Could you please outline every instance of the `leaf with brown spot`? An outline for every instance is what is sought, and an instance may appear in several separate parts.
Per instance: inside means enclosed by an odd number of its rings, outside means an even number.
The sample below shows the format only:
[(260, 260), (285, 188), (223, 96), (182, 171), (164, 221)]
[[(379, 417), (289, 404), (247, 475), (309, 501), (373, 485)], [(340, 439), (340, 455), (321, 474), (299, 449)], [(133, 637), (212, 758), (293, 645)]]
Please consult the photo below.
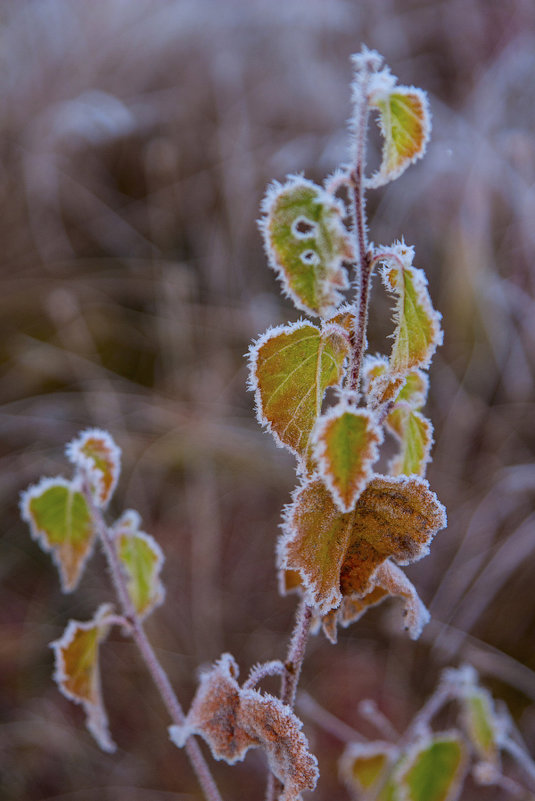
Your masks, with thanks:
[(295, 453), (302, 463), (310, 462), (311, 452), (310, 436), (321, 410), (322, 402), (327, 388), (339, 384), (343, 376), (343, 365), (349, 347), (343, 336), (334, 328), (322, 331), (310, 323), (302, 322), (272, 329), (259, 339), (250, 350), (250, 378), (249, 385), (255, 392), (258, 421), (273, 434), (277, 443)]
[(364, 596), (374, 588), (373, 578), (378, 567), (390, 557), (399, 564), (408, 564), (425, 556), (434, 535), (446, 525), (445, 511), (426, 481), (418, 477), (391, 477), (376, 475), (361, 494), (354, 510), (344, 514), (337, 508), (323, 482), (318, 478), (311, 479), (298, 488), (290, 505), (286, 508), (282, 534), (278, 549), (278, 564), (280, 569), (299, 571), (306, 601), (322, 615), (338, 607), (344, 596)]
[(66, 454), (69, 460), (86, 474), (90, 483), (95, 502), (99, 507), (105, 507), (109, 501), (115, 489), (120, 473), (120, 450), (107, 431), (99, 429), (90, 429), (83, 432), (74, 440), (67, 445)]
[(62, 637), (51, 644), (55, 658), (55, 678), (60, 690), (67, 698), (84, 707), (87, 727), (103, 750), (110, 752), (115, 751), (116, 747), (109, 734), (107, 717), (102, 698), (99, 662), (99, 645), (106, 637), (110, 627), (106, 619), (112, 611), (111, 605), (104, 604), (97, 611), (93, 619), (87, 622), (70, 621)]
[(201, 676), (200, 684), (185, 722), (183, 726), (171, 726), (169, 731), (172, 741), (179, 747), (183, 746), (191, 734), (198, 734), (208, 743), (215, 759), (223, 760), (230, 764), (243, 760), (249, 748), (263, 748), (266, 752), (272, 773), (285, 785), (280, 801), (298, 801), (302, 791), (314, 789), (318, 777), (317, 760), (308, 750), (308, 743), (301, 730), (302, 725), (290, 707), (273, 697), (250, 688), (241, 688), (237, 681), (239, 670), (234, 658), (229, 654), (223, 654), (216, 664)]

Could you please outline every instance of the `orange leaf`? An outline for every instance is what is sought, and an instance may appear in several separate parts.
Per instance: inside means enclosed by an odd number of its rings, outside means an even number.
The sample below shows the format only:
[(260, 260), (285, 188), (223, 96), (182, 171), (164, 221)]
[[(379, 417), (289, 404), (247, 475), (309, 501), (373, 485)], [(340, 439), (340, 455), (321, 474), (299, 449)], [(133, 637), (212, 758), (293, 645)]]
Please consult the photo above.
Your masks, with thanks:
[(106, 637), (110, 627), (105, 618), (111, 613), (111, 606), (105, 603), (97, 611), (92, 621), (84, 622), (70, 620), (62, 637), (51, 644), (55, 657), (55, 679), (61, 692), (68, 698), (78, 704), (84, 705), (87, 727), (103, 750), (110, 752), (114, 751), (116, 747), (109, 734), (107, 717), (102, 700), (101, 685), (98, 655), (100, 644)]
[(400, 564), (407, 564), (425, 556), (433, 536), (446, 525), (445, 511), (426, 481), (418, 477), (391, 477), (376, 475), (361, 494), (354, 510), (343, 514), (335, 505), (330, 494), (320, 479), (314, 478), (297, 489), (291, 505), (286, 509), (282, 537), (279, 543), (278, 559), (280, 568), (298, 571), (301, 576), (306, 601), (322, 615), (339, 606), (343, 596), (358, 595), (362, 597), (373, 589), (373, 577), (378, 567), (390, 557)]
[(106, 506), (110, 499), (117, 483), (120, 471), (120, 450), (111, 437), (108, 432), (98, 429), (90, 429), (83, 432), (74, 440), (67, 445), (66, 454), (72, 463), (86, 472), (90, 481), (95, 503), (102, 507)]

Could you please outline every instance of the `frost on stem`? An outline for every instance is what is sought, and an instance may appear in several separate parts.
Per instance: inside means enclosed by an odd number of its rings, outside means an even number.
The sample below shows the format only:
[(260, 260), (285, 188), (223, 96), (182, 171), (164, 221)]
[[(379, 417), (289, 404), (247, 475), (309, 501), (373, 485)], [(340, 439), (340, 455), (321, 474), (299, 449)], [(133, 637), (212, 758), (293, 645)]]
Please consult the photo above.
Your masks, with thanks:
[(108, 604), (103, 604), (97, 611), (93, 619), (87, 622), (70, 621), (62, 637), (51, 644), (55, 659), (55, 670), (54, 677), (60, 690), (67, 698), (83, 706), (86, 714), (87, 727), (103, 750), (110, 752), (115, 751), (116, 747), (108, 732), (108, 722), (102, 698), (100, 672), (98, 656), (100, 643), (107, 637), (110, 626), (107, 620), (113, 608)]
[(231, 654), (223, 654), (211, 669), (201, 675), (199, 687), (183, 726), (171, 726), (169, 730), (171, 740), (179, 747), (183, 747), (190, 735), (198, 734), (208, 743), (215, 759), (223, 760), (230, 764), (242, 761), (250, 748), (262, 748), (266, 753), (271, 771), (285, 786), (280, 801), (297, 801), (302, 791), (314, 789), (318, 777), (317, 760), (309, 751), (307, 741), (301, 730), (302, 724), (290, 708), (279, 699), (249, 687), (240, 687), (237, 680), (240, 670)]

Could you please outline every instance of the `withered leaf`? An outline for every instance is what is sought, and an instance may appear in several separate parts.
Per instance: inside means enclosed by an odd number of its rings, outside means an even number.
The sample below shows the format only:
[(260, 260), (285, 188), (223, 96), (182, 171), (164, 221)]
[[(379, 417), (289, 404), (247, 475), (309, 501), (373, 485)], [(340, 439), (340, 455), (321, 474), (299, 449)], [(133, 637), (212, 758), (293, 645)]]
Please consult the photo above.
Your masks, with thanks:
[(373, 589), (373, 577), (378, 567), (390, 557), (399, 564), (408, 564), (421, 558), (428, 552), (429, 543), (435, 534), (446, 525), (445, 511), (426, 481), (419, 477), (391, 477), (376, 475), (361, 494), (354, 510), (348, 513), (341, 513), (320, 478), (312, 478), (297, 489), (292, 502), (286, 510), (283, 525), (283, 535), (279, 543), (278, 560), (280, 569), (297, 571), (301, 575), (306, 601), (323, 615), (339, 606), (343, 596), (364, 595)]
[(208, 743), (215, 758), (231, 764), (243, 760), (249, 748), (261, 748), (265, 750), (272, 771), (285, 787), (280, 801), (297, 801), (302, 791), (314, 789), (318, 776), (317, 761), (309, 751), (307, 741), (301, 730), (302, 724), (291, 709), (278, 699), (254, 689), (240, 687), (237, 680), (239, 672), (236, 662), (230, 654), (224, 654), (213, 667), (201, 676), (200, 684), (185, 722), (183, 726), (171, 726), (169, 730), (171, 739), (178, 747), (182, 747), (190, 735), (198, 734)]

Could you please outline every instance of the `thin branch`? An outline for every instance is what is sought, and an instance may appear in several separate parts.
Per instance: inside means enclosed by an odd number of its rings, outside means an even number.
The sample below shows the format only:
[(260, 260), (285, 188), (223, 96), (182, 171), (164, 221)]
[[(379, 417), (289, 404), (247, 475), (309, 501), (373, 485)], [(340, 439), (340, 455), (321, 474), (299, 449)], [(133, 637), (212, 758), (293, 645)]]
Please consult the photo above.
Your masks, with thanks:
[(367, 89), (372, 68), (370, 64), (367, 73), (363, 76), (360, 91), (360, 105), (358, 109), (358, 116), (355, 126), (355, 167), (351, 175), (351, 181), (353, 188), (353, 203), (354, 227), (356, 242), (356, 267), (358, 282), (358, 290), (356, 304), (355, 328), (352, 334), (352, 355), (350, 368), (348, 372), (348, 388), (354, 392), (358, 392), (359, 381), (365, 347), (371, 272), (372, 272), (372, 255), (368, 246), (366, 227), (364, 186), (364, 174), (366, 158), (366, 138), (370, 108)]
[(251, 670), (248, 678), (243, 685), (243, 689), (252, 689), (266, 677), (283, 674), (285, 669), (284, 664), (279, 660), (275, 660), (254, 666)]
[[(173, 722), (177, 725), (184, 725), (185, 715), (167, 675), (146, 635), (144, 628), (130, 597), (125, 578), (117, 553), (113, 538), (100, 510), (95, 503), (87, 480), (84, 480), (82, 489), (107, 560), (113, 585), (124, 616), (131, 629), (131, 634), (140, 652), (148, 670), (159, 692), (163, 702)], [(185, 749), (204, 793), (206, 801), (222, 801), (221, 796), (198, 744), (194, 739), (189, 738), (185, 745)]]

